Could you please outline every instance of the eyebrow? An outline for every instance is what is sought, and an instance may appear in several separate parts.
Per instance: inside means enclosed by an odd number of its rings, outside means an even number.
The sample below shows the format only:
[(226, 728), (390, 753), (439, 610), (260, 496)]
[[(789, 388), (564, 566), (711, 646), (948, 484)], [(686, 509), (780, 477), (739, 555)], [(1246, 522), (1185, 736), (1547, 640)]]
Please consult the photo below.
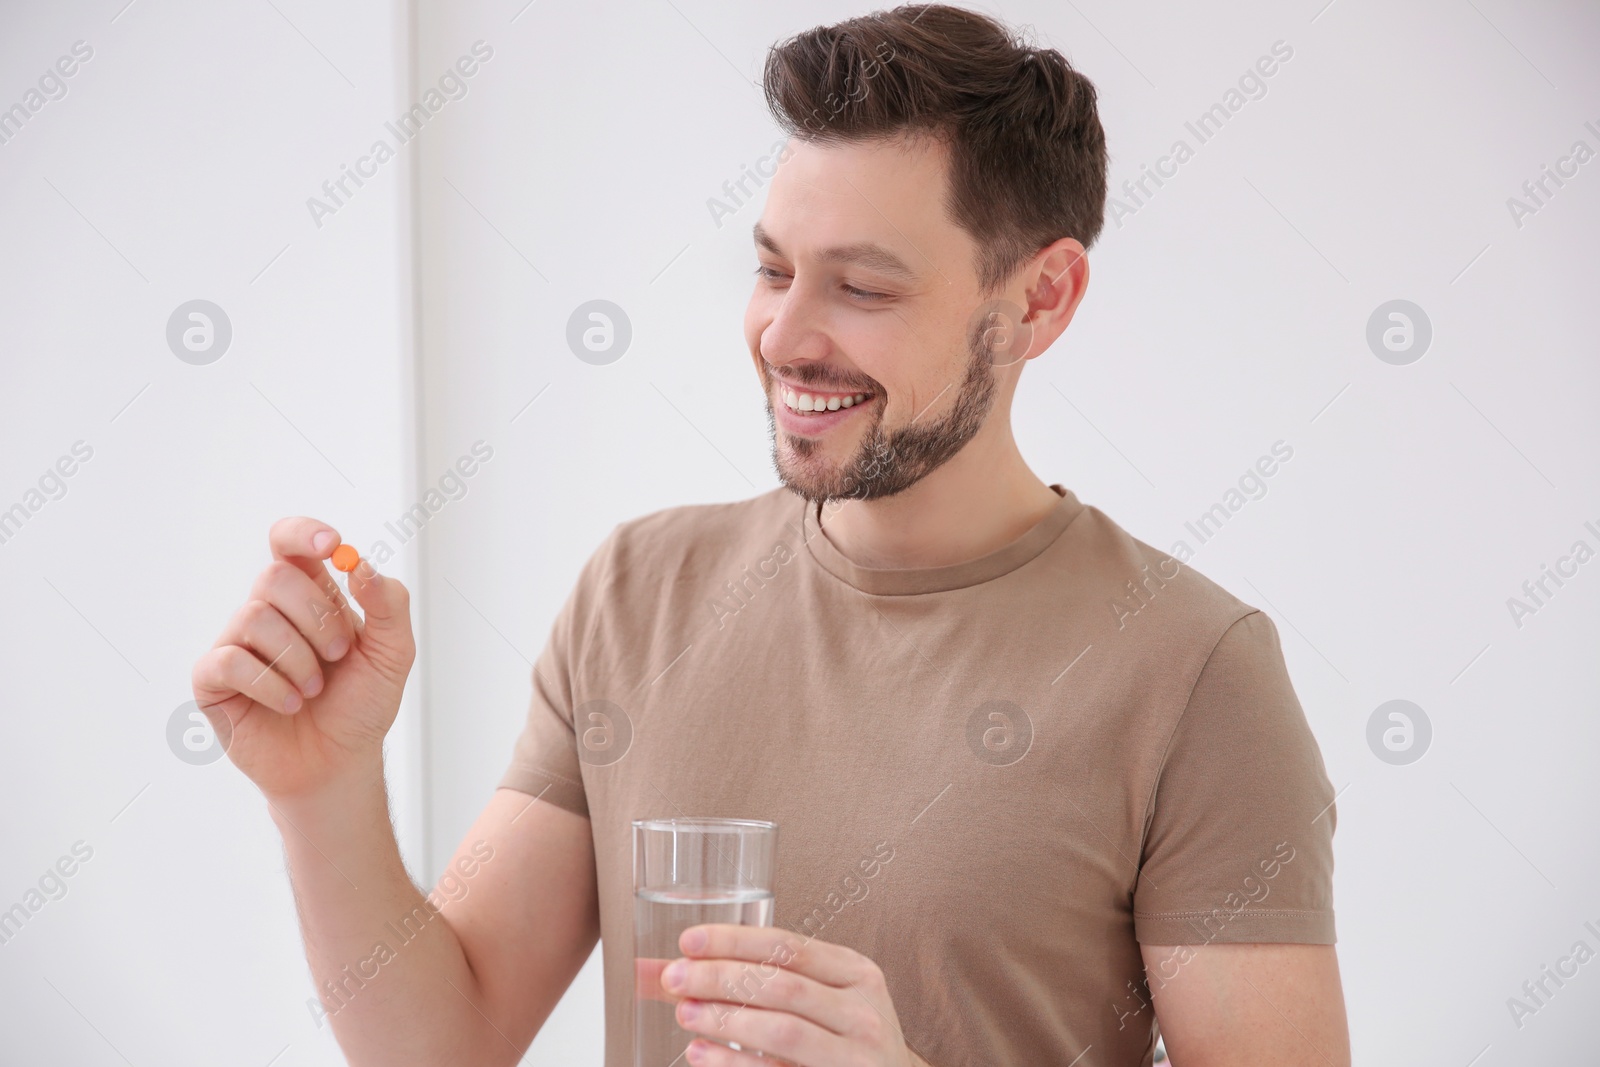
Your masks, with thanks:
[[(909, 282), (921, 281), (921, 276), (892, 251), (876, 243), (864, 241), (850, 244), (824, 248), (815, 255), (818, 260), (825, 263), (854, 263), (883, 275)], [(776, 255), (787, 258), (774, 238), (757, 221), (752, 230), (755, 243)]]

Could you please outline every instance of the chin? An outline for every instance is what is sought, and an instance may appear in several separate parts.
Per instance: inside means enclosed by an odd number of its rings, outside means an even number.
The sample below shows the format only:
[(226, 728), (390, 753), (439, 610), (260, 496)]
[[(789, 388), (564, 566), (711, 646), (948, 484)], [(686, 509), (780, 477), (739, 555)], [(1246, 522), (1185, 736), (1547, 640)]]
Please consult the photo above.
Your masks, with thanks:
[(791, 455), (776, 463), (776, 472), (781, 483), (797, 494), (810, 501), (817, 501), (826, 497), (828, 489), (837, 478), (837, 471), (833, 469), (818, 470), (814, 465), (795, 460)]
[(774, 467), (780, 481), (787, 488), (809, 501), (814, 502), (824, 500), (837, 492), (842, 474), (841, 464), (813, 453), (809, 455), (800, 454), (788, 443), (779, 446), (774, 455)]

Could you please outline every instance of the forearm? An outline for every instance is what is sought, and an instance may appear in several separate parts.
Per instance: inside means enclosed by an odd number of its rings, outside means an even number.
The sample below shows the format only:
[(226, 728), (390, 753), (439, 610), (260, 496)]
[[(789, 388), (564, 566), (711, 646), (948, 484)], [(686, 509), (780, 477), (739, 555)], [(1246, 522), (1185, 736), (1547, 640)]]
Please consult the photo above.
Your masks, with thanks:
[(272, 816), (282, 834), (307, 957), (316, 984), (317, 1002), (307, 1002), (319, 1025), (330, 1024), (350, 1063), (391, 1065), (514, 1062), (519, 1056), (477, 1010), (485, 1002), (460, 941), (446, 921), (412, 882), (403, 865), (389, 816), (381, 764), (375, 764), (311, 797), (269, 801)]

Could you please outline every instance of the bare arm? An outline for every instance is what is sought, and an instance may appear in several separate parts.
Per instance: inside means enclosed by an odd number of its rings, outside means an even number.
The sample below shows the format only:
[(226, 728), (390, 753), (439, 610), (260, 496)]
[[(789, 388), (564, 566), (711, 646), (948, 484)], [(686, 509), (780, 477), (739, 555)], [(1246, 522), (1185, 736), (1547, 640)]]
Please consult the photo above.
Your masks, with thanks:
[(317, 998), (310, 1006), (320, 1025), (330, 1023), (351, 1065), (392, 1067), (440, 1063), (515, 1064), (582, 964), (599, 935), (589, 820), (511, 790), (498, 790), (462, 843), (435, 890), (424, 897), (405, 872), (390, 822), (383, 779), (382, 739), (393, 722), (415, 653), (405, 587), (363, 562), (348, 584), (365, 617), (353, 610), (323, 565), (338, 539), (332, 528), (305, 517), (274, 523), (269, 539), (275, 559), (258, 577), (248, 599), (193, 670), (194, 697), (225, 741), (229, 757), (261, 790), (283, 839)]
[(320, 1024), (329, 1023), (353, 1067), (464, 1062), (487, 1065), (516, 1063), (581, 967), (599, 936), (589, 820), (512, 790), (498, 790), (470, 830), (432, 893), (426, 897), (413, 885), (400, 860), (377, 773), (306, 804), (273, 804), (273, 816), (283, 834), (306, 948), (320, 1003), (312, 1008)]
[[(473, 968), (482, 998), (477, 1005), (518, 1047), (504, 1062), (514, 1064), (550, 1014), (597, 943), (600, 931), (593, 845), (589, 819), (513, 790), (499, 789), (458, 848), (455, 865), (481, 840), (491, 842), (496, 853), (457, 905), (447, 905), (446, 916)], [(497, 1056), (487, 1056), (479, 1062), (497, 1062)], [(512, 1053), (500, 1042), (500, 1054)]]
[(1351, 1061), (1345, 1005), (1334, 946), (1284, 943), (1238, 944), (1215, 943), (1196, 946), (1141, 946), (1156, 1014), (1172, 1067), (1349, 1067)]

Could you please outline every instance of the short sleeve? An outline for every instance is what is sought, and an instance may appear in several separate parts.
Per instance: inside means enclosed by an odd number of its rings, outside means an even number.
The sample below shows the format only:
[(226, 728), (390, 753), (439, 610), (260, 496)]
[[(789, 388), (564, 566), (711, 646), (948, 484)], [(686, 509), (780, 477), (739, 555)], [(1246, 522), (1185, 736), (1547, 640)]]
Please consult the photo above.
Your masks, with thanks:
[(1336, 942), (1332, 901), (1334, 796), (1317, 743), (1288, 677), (1277, 630), (1268, 616), (1256, 610), (1232, 623), (1205, 662), (1169, 742), (1148, 812), (1140, 872), (1134, 894), (1135, 933), (1139, 943), (1162, 945), (1268, 942), (1331, 944)]
[(574, 724), (575, 663), (596, 615), (594, 602), (603, 590), (615, 531), (587, 561), (574, 587), (554, 621), (549, 638), (532, 671), (532, 690), (526, 723), (514, 746), (512, 760), (497, 786), (526, 793), (587, 818), (588, 809)]

